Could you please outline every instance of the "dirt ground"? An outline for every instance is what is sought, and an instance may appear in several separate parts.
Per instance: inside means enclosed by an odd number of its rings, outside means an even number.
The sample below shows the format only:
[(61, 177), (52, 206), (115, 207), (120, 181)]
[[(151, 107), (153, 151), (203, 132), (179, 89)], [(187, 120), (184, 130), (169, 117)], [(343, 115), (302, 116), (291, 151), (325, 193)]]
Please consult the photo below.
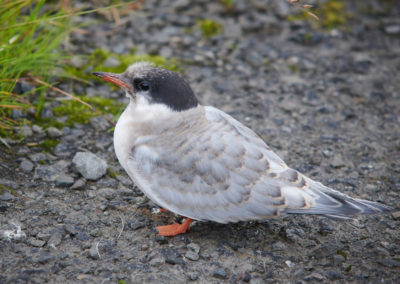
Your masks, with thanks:
[[(118, 24), (111, 18), (90, 14), (76, 19), (82, 23), (97, 22), (93, 25), (83, 25), (84, 33), (73, 31), (65, 48), (77, 54), (88, 54), (99, 47), (122, 55), (135, 47), (138, 53), (149, 53), (179, 60), (180, 71), (190, 83), (202, 104), (217, 106), (254, 130), (292, 167), (312, 178), (351, 196), (381, 202), (397, 209), (391, 214), (359, 217), (352, 221), (339, 222), (316, 216), (286, 216), (268, 220), (223, 225), (210, 222), (196, 222), (188, 233), (171, 238), (157, 237), (154, 227), (172, 222), (176, 217), (168, 213), (155, 213), (155, 206), (132, 184), (115, 157), (109, 125), (100, 118), (83, 125), (77, 124), (54, 133), (27, 126), (23, 142), (6, 140), (10, 148), (0, 144), (0, 234), (0, 283), (219, 283), (303, 283), (307, 282), (368, 283), (399, 283), (400, 268), (400, 5), (395, 1), (354, 1), (345, 5), (346, 22), (330, 30), (314, 26), (310, 20), (289, 18), (294, 9), (284, 1), (235, 1), (231, 9), (216, 1), (167, 1), (147, 0), (138, 12), (121, 14)], [(107, 163), (108, 171), (97, 180), (85, 180), (71, 163), (77, 151), (90, 151)], [(122, 93), (94, 80), (92, 85), (76, 82), (72, 85), (64, 84), (59, 87), (76, 93), (100, 95), (127, 103)], [(205, 38), (198, 26), (198, 19), (211, 19), (223, 25), (223, 30), (211, 38)], [(47, 140), (47, 135), (54, 135), (61, 141), (50, 154), (27, 144)]]

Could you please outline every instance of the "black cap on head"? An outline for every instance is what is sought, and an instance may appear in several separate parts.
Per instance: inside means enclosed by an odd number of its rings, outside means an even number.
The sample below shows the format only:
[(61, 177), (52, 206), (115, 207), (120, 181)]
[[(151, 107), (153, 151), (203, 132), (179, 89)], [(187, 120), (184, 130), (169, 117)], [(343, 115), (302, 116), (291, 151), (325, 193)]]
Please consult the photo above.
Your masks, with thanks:
[(105, 80), (113, 83), (125, 89), (134, 99), (136, 95), (141, 95), (147, 98), (150, 103), (157, 103), (164, 104), (175, 111), (183, 111), (198, 106), (198, 101), (188, 83), (176, 73), (170, 70), (153, 66), (152, 64), (145, 62), (139, 62), (129, 66), (125, 72), (121, 74), (118, 74), (106, 72), (93, 72), (94, 75)]
[(152, 103), (159, 103), (164, 104), (176, 111), (182, 111), (198, 106), (198, 101), (193, 91), (187, 82), (175, 72), (166, 69), (150, 67), (152, 68), (138, 72), (133, 72), (134, 75), (132, 84), (136, 93), (145, 92)]

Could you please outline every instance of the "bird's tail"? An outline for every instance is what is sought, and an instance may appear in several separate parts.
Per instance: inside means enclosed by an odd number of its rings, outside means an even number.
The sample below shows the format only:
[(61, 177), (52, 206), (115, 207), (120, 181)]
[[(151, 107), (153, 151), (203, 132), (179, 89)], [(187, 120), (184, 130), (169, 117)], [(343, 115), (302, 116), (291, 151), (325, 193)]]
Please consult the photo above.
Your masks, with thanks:
[(361, 214), (382, 214), (391, 212), (394, 208), (375, 202), (353, 198), (342, 193), (325, 186), (318, 182), (311, 181), (311, 185), (309, 189), (306, 189), (306, 193), (313, 197), (315, 204), (309, 208), (304, 209), (288, 208), (286, 212), (292, 214), (296, 213), (299, 214), (311, 214), (322, 215), (331, 218), (344, 220), (353, 218)]

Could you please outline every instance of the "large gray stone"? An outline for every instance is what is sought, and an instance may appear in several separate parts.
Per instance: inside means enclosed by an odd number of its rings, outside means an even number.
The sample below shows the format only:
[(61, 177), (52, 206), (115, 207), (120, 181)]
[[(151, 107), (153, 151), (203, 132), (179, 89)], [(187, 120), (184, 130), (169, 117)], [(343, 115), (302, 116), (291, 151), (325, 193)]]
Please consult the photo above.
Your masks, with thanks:
[(75, 155), (72, 161), (73, 165), (77, 170), (85, 179), (89, 180), (93, 180), (95, 181), (101, 178), (106, 173), (107, 169), (107, 163), (103, 160), (92, 153), (88, 152), (79, 152), (75, 154)]

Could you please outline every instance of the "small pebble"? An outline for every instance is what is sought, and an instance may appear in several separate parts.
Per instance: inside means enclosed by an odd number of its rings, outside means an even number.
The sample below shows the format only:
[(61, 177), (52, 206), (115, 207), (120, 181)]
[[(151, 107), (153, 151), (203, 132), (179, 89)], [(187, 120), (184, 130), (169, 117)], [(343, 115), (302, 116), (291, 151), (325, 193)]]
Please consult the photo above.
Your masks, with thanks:
[(194, 273), (190, 273), (188, 276), (188, 277), (191, 281), (195, 281), (198, 280), (198, 279), (200, 275), (200, 273), (198, 272), (192, 272)]
[(185, 253), (185, 257), (193, 261), (195, 261), (199, 260), (199, 256), (198, 253), (197, 253), (193, 251), (190, 250)]
[(392, 217), (396, 220), (400, 220), (400, 211), (397, 211), (392, 213)]
[(54, 116), (53, 111), (51, 107), (44, 107), (40, 114), (41, 118), (46, 118), (44, 119), (52, 118)]
[(38, 247), (42, 247), (44, 246), (46, 242), (45, 241), (33, 238), (31, 238), (27, 241), (31, 246)]
[(95, 259), (93, 260), (98, 260), (100, 257), (99, 247), (97, 242), (95, 242), (95, 244), (94, 242), (89, 250), (89, 254), (90, 258)]
[(168, 238), (164, 236), (157, 235), (155, 238), (156, 242), (158, 242), (160, 244), (168, 244)]
[(74, 184), (74, 180), (73, 177), (70, 176), (65, 174), (59, 174), (55, 179), (55, 185), (58, 186), (62, 187), (66, 187), (70, 186)]
[(10, 191), (6, 190), (4, 190), (4, 191), (0, 196), (0, 201), (13, 201), (18, 199), (18, 198), (11, 194)]
[(149, 263), (151, 266), (156, 267), (163, 265), (165, 262), (166, 261), (162, 258), (160, 257), (156, 257), (152, 259), (151, 259)]
[(223, 268), (218, 268), (214, 270), (212, 276), (219, 279), (225, 279), (227, 278), (227, 274), (225, 269)]
[(28, 160), (26, 159), (24, 159), (20, 164), (20, 168), (23, 172), (28, 173), (32, 171), (34, 167), (34, 164)]
[(46, 131), (47, 135), (51, 138), (57, 138), (63, 135), (63, 132), (60, 130), (54, 127), (50, 127), (46, 129)]
[(33, 132), (38, 134), (42, 134), (44, 132), (42, 127), (37, 125), (33, 125), (32, 128)]
[(106, 174), (107, 168), (107, 164), (105, 161), (94, 154), (89, 152), (79, 152), (75, 154), (75, 155), (72, 161), (73, 165), (77, 170), (84, 178), (88, 180), (92, 180), (96, 181)]
[(73, 184), (70, 188), (73, 190), (79, 190), (83, 189), (86, 184), (86, 180), (82, 178), (80, 179), (79, 179), (73, 183)]

